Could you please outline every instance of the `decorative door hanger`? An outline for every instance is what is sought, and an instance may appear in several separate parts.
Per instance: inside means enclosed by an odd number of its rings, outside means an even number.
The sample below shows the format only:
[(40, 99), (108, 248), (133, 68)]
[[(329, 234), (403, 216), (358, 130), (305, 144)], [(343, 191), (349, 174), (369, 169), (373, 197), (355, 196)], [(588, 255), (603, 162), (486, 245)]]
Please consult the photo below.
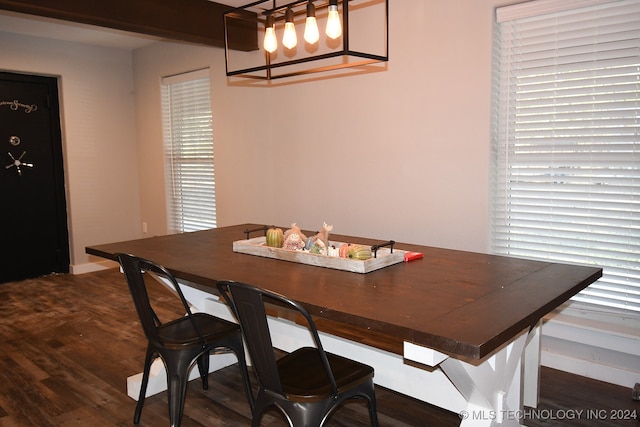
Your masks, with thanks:
[[(17, 158), (10, 152), (7, 153), (11, 160), (11, 163), (5, 166), (5, 169), (15, 168), (19, 176), (22, 176), (22, 167), (34, 168), (33, 163), (28, 163), (22, 160), (27, 151), (23, 151), (21, 155)], [(21, 110), (28, 114), (38, 109), (37, 105), (33, 104), (30, 105), (22, 103), (17, 100), (11, 101), (0, 101), (0, 107), (7, 106), (12, 110), (16, 111)], [(19, 136), (12, 135), (9, 139), (9, 145), (16, 147), (20, 145), (21, 141)]]

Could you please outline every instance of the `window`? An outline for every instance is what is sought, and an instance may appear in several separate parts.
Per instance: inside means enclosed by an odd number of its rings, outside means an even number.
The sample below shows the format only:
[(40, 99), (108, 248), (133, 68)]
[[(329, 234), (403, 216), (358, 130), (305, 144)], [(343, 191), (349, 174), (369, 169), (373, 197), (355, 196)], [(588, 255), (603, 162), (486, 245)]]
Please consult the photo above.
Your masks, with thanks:
[(162, 85), (163, 120), (166, 166), (167, 186), (168, 228), (170, 232), (187, 232), (216, 227), (216, 214), (213, 147), (212, 113), (211, 109), (209, 69), (163, 78)]
[(497, 9), (495, 70), (499, 73), (494, 90), (493, 152), (492, 249), (495, 253), (538, 259), (599, 266), (603, 268), (603, 277), (572, 299), (604, 308), (640, 311), (640, 0), (613, 1), (591, 0), (540, 0)]

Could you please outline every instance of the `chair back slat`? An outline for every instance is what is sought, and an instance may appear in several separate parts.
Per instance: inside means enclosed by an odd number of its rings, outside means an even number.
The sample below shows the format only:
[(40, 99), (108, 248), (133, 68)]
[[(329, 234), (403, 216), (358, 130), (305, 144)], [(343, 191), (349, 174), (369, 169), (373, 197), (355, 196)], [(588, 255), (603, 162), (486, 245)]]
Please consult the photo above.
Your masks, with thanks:
[(181, 301), (184, 309), (196, 334), (204, 345), (204, 338), (195, 321), (188, 303), (175, 277), (165, 268), (151, 261), (127, 254), (115, 254), (122, 267), (124, 273), (138, 314), (146, 337), (156, 344), (161, 344), (162, 342), (158, 329), (163, 323), (154, 310), (150, 299), (145, 281), (147, 277), (154, 275), (170, 285), (173, 291), (177, 294)]
[(265, 388), (283, 394), (282, 386), (279, 376), (271, 339), (265, 306), (265, 302), (280, 304), (301, 314), (306, 321), (308, 330), (311, 336), (327, 378), (332, 388), (333, 394), (337, 394), (337, 385), (319, 336), (315, 323), (309, 313), (298, 303), (282, 295), (244, 283), (229, 281), (219, 281), (218, 288), (224, 297), (235, 312), (245, 337), (251, 358), (255, 366), (257, 376)]
[[(373, 427), (378, 426), (373, 378), (373, 367), (324, 351), (314, 320), (302, 304), (283, 295), (245, 283), (230, 281), (218, 281), (217, 286), (221, 294), (234, 313), (242, 330), (256, 374), (260, 384), (255, 402), (252, 425), (258, 426), (263, 412), (273, 404), (282, 411), (291, 426), (321, 426), (334, 409), (347, 399), (358, 397), (366, 398), (368, 404), (371, 423)], [(307, 328), (314, 342), (314, 347), (307, 346), (301, 347), (276, 360), (269, 328), (266, 304), (277, 306), (278, 314), (281, 307), (296, 314), (296, 323), (305, 326), (300, 317), (305, 319)], [(336, 373), (332, 371), (332, 366), (336, 367)], [(290, 318), (288, 312), (285, 317)]]
[(141, 323), (142, 328), (148, 340), (155, 343), (160, 343), (160, 339), (157, 328), (162, 324), (155, 312), (150, 301), (144, 278), (143, 273), (147, 268), (141, 264), (141, 260), (134, 257), (123, 254), (118, 254), (117, 258), (121, 265), (138, 315)]
[(244, 287), (230, 286), (227, 291), (221, 290), (235, 312), (242, 329), (251, 360), (254, 366), (257, 377), (264, 387), (278, 393), (282, 393), (282, 387), (280, 381), (267, 320), (266, 312), (262, 295)]

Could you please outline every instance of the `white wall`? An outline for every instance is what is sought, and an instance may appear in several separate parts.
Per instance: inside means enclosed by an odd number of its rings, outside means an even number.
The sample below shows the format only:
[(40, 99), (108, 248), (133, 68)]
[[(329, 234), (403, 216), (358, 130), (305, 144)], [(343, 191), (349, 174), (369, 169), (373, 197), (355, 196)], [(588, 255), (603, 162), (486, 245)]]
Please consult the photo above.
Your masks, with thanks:
[[(390, 4), (389, 64), (386, 72), (275, 88), (271, 90), (271, 108), (274, 124), (274, 161), (280, 160), (282, 173), (277, 174), (276, 185), (280, 197), (274, 221), (282, 225), (296, 220), (303, 228), (320, 228), (323, 221), (334, 225), (335, 232), (482, 252), (488, 251), (489, 142), (492, 27), (495, 0), (452, 1), (392, 0)], [(293, 195), (293, 204), (285, 199)]]
[(0, 70), (59, 77), (63, 149), (72, 272), (83, 272), (88, 259), (83, 249), (88, 245), (139, 237), (140, 210), (138, 194), (137, 161), (134, 114), (132, 64), (130, 51), (112, 49), (0, 32)]
[(167, 234), (162, 125), (162, 116), (160, 90), (162, 77), (210, 67), (211, 76), (217, 216), (219, 226), (250, 221), (269, 222), (274, 217), (271, 212), (274, 202), (271, 196), (275, 170), (270, 167), (272, 154), (269, 127), (269, 115), (263, 113), (269, 95), (266, 91), (245, 88), (231, 89), (225, 83), (224, 50), (172, 43), (157, 43), (134, 52), (134, 68), (136, 95), (136, 113), (142, 219), (147, 225), (147, 236)]

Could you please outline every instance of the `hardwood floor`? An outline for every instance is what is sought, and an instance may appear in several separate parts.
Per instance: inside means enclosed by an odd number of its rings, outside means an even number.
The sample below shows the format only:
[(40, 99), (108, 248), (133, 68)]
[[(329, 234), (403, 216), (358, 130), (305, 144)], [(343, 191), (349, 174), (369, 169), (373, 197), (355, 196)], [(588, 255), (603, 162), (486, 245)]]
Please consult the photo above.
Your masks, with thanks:
[[(0, 285), (0, 427), (17, 426), (131, 426), (135, 402), (126, 395), (126, 377), (141, 370), (146, 344), (123, 277), (116, 269), (81, 275), (56, 275)], [(549, 369), (542, 368), (541, 404), (535, 411), (527, 409), (523, 413), (527, 426), (640, 426), (632, 414), (640, 412), (640, 402), (631, 399), (631, 390)], [(237, 366), (232, 366), (211, 374), (207, 391), (202, 390), (199, 380), (190, 382), (182, 426), (245, 426), (250, 424), (250, 411), (242, 390)], [(378, 386), (376, 390), (380, 426), (456, 426), (461, 423), (458, 415), (412, 399)], [(328, 422), (327, 427), (368, 425), (366, 406), (362, 401), (345, 404)], [(165, 392), (146, 399), (140, 426), (160, 426), (169, 424)], [(286, 426), (284, 419), (275, 411), (271, 411), (262, 418), (262, 426)], [(162, 311), (174, 312), (174, 297), (168, 293), (162, 302)], [(623, 416), (623, 420), (612, 419), (616, 415)]]

